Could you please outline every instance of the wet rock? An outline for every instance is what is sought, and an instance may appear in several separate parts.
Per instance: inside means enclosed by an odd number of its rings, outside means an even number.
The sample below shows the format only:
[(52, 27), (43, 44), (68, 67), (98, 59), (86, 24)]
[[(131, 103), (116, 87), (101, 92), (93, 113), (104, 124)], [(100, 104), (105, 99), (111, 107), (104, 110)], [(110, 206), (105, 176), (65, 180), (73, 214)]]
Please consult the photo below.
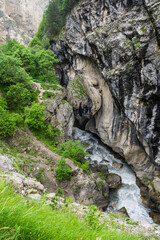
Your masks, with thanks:
[(117, 212), (121, 215), (125, 216), (125, 217), (129, 218), (129, 215), (125, 207), (123, 207), (117, 211), (115, 212)]
[(107, 178), (106, 180), (110, 189), (116, 189), (120, 187), (122, 182), (122, 180), (120, 176), (116, 174), (110, 173)]
[(113, 208), (115, 208), (118, 203), (118, 201), (114, 201), (112, 205)]
[(108, 168), (106, 164), (98, 164), (97, 169), (96, 167), (97, 172), (100, 172), (105, 178), (106, 180), (108, 176)]
[(155, 223), (160, 224), (160, 213), (152, 211), (150, 214), (150, 215)]
[(113, 165), (114, 166), (117, 168), (119, 168), (119, 169), (123, 167), (123, 164), (116, 162), (114, 162)]

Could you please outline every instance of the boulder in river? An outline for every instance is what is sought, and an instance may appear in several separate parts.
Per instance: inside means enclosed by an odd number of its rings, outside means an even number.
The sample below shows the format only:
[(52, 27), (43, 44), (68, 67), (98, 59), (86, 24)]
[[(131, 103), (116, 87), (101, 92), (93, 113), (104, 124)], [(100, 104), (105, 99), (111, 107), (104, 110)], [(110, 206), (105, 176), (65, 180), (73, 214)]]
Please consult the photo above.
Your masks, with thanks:
[(114, 166), (117, 168), (119, 168), (119, 169), (123, 167), (123, 164), (122, 163), (114, 162), (113, 165)]
[(110, 173), (107, 178), (106, 180), (110, 189), (116, 189), (120, 187), (122, 182), (122, 180), (120, 176), (116, 174), (112, 173)]

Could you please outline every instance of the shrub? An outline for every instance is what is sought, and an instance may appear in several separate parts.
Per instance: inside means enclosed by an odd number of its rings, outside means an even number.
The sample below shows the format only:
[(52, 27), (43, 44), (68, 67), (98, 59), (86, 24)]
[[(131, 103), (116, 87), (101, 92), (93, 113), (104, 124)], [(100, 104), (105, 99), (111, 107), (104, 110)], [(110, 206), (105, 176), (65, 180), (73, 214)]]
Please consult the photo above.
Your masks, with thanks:
[(53, 97), (51, 98), (55, 98), (55, 93), (49, 91), (45, 91), (45, 93), (44, 91), (42, 96), (44, 100), (48, 100), (46, 99)]
[(70, 168), (66, 163), (66, 162), (62, 157), (61, 159), (57, 161), (57, 166), (59, 167), (55, 169), (56, 174), (56, 178), (60, 181), (65, 180), (63, 179), (69, 180), (70, 178), (71, 172), (72, 172)]
[(0, 107), (4, 108), (2, 109), (7, 109), (7, 103), (5, 98), (1, 97), (0, 98)]
[(4, 85), (9, 86), (9, 85), (19, 83), (17, 82), (23, 83), (31, 80), (27, 73), (25, 71), (21, 66), (22, 65), (20, 60), (12, 56), (8, 56), (1, 54), (0, 55), (0, 83)]
[(0, 105), (0, 137), (5, 137), (12, 136), (15, 131), (16, 131), (18, 125), (19, 126), (23, 121), (22, 117), (19, 114), (15, 113), (11, 113), (5, 109), (3, 109)]
[(6, 94), (7, 101), (9, 106), (10, 106), (11, 109), (17, 109), (15, 108), (21, 109), (25, 106), (29, 104), (31, 101), (31, 92), (26, 88), (25, 88), (24, 84), (20, 83), (16, 83), (18, 84), (12, 85), (8, 88), (8, 90)]
[(70, 158), (71, 160), (75, 160), (75, 161), (80, 163), (83, 164), (85, 163), (85, 159), (84, 158), (86, 155), (85, 149), (83, 145), (79, 142), (81, 141), (74, 141), (76, 142), (68, 141), (64, 142), (66, 143), (59, 144), (58, 148), (57, 148), (56, 152), (66, 158)]
[(56, 192), (55, 196), (63, 197), (63, 189), (59, 188), (58, 188)]
[(45, 119), (45, 115), (43, 110), (45, 109), (45, 106), (39, 103), (33, 103), (31, 107), (25, 107), (25, 124), (26, 124), (31, 128), (39, 130), (37, 129), (41, 129), (40, 130), (46, 129), (46, 125), (44, 123)]
[(86, 212), (85, 219), (87, 222), (91, 227), (95, 228), (99, 227), (100, 223), (100, 216), (101, 218), (100, 210), (99, 212), (97, 206), (93, 205), (90, 205), (88, 208), (88, 210), (90, 211)]
[(86, 161), (85, 163), (80, 165), (80, 167), (81, 167), (83, 171), (87, 172), (89, 169), (89, 162)]

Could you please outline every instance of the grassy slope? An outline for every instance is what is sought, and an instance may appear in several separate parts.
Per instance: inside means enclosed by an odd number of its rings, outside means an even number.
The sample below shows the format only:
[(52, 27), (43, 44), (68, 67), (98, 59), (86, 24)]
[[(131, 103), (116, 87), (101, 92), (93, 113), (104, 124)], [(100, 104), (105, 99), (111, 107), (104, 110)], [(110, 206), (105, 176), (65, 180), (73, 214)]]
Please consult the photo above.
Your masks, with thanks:
[(69, 240), (78, 239), (89, 240), (96, 239), (98, 237), (102, 240), (106, 239), (113, 240), (121, 240), (148, 239), (143, 237), (139, 237), (135, 235), (128, 234), (127, 232), (121, 232), (113, 228), (102, 227), (101, 229), (93, 229), (88, 226), (84, 220), (70, 212), (67, 208), (60, 211), (54, 210), (50, 207), (43, 204), (44, 203), (29, 202), (28, 200), (24, 200), (22, 197), (15, 193), (11, 187), (7, 185), (4, 181), (0, 181), (0, 239), (28, 239), (41, 240), (39, 239), (48, 240), (52, 239), (57, 240)]

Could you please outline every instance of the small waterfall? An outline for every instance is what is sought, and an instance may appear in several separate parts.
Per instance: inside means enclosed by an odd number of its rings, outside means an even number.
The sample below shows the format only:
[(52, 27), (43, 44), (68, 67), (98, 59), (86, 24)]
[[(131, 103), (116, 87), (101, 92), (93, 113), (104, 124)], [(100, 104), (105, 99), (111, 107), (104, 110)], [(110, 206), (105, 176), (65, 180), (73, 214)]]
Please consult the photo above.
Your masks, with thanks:
[[(122, 186), (118, 189), (110, 191), (110, 203), (108, 207), (107, 211), (115, 211), (125, 207), (131, 219), (140, 220), (144, 220), (148, 222), (153, 223), (152, 219), (149, 215), (149, 209), (142, 202), (139, 188), (136, 184), (136, 177), (133, 171), (129, 167), (126, 163), (122, 163), (120, 159), (116, 158), (105, 146), (101, 146), (98, 139), (92, 134), (74, 127), (73, 132), (73, 138), (81, 141), (82, 143), (87, 145), (86, 150), (88, 153), (86, 157), (86, 160), (93, 164), (100, 163), (106, 164), (110, 173), (114, 173), (119, 175), (122, 179)], [(118, 163), (123, 164), (123, 168), (118, 168), (112, 163)]]

